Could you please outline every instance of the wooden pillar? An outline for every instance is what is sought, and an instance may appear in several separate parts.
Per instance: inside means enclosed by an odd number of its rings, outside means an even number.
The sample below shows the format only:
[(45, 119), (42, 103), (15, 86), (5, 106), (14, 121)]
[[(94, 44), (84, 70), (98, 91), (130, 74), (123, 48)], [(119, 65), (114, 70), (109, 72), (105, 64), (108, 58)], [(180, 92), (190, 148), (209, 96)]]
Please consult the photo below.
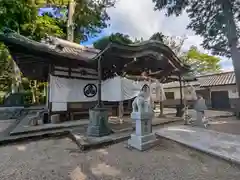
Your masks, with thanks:
[(101, 88), (102, 73), (101, 62), (101, 55), (98, 59), (98, 96), (97, 101), (98, 99), (97, 107), (102, 108), (102, 105), (101, 92), (102, 89)]
[(51, 64), (49, 65), (48, 78), (48, 86), (47, 90), (48, 88), (47, 95), (47, 102), (48, 106), (47, 104), (48, 108), (48, 122), (52, 121), (51, 120), (52, 110), (52, 102), (50, 102), (51, 87), (50, 86), (50, 76), (53, 72), (53, 65)]
[(180, 103), (181, 104), (177, 105), (177, 111), (176, 116), (178, 117), (182, 117), (184, 108), (183, 101), (182, 85), (182, 80), (180, 74), (177, 76), (179, 77), (180, 89)]
[[(187, 91), (184, 91), (184, 123), (186, 126), (189, 122), (188, 121), (188, 106), (186, 97), (187, 97), (185, 92)], [(185, 88), (185, 81), (183, 83)]]
[(152, 81), (150, 77), (148, 79), (149, 86), (150, 94), (149, 100), (150, 98), (150, 104), (152, 107), (153, 109), (154, 107), (154, 102), (152, 98), (152, 92), (151, 85)]
[(180, 90), (180, 103), (181, 107), (183, 104), (183, 98), (182, 85), (182, 79), (180, 75), (179, 76)]

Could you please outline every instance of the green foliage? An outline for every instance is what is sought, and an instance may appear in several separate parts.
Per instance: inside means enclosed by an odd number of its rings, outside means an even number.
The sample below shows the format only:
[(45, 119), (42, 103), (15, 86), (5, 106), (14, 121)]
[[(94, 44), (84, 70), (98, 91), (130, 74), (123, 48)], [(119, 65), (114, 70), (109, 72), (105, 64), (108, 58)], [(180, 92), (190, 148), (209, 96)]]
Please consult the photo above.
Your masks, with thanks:
[(63, 37), (66, 35), (65, 34), (61, 26), (62, 24), (61, 20), (54, 18), (47, 14), (43, 16), (38, 16), (38, 10), (36, 6), (26, 2), (25, 0), (1, 0), (0, 3), (0, 9), (1, 7), (2, 11), (0, 14), (0, 30), (6, 27), (15, 31), (23, 35), (35, 40), (41, 40), (44, 36), (45, 38), (46, 34), (59, 37)]
[[(93, 37), (97, 35), (96, 34), (100, 33), (102, 29), (106, 28), (108, 26), (107, 22), (110, 18), (107, 13), (106, 9), (115, 5), (115, 0), (87, 0), (89, 1), (81, 0), (75, 0), (75, 11), (73, 16), (74, 28), (74, 41), (78, 43), (81, 41), (86, 41), (89, 37)], [(66, 29), (67, 13), (66, 14), (68, 8), (69, 2), (74, 0), (29, 0), (31, 1), (39, 7), (53, 7), (54, 9), (54, 14), (59, 14), (59, 13), (63, 15), (61, 19), (65, 21), (65, 25), (64, 29)]]
[[(1, 0), (0, 3), (1, 12), (0, 15), (0, 29), (6, 27), (11, 29), (21, 34), (29, 37), (35, 40), (39, 40), (47, 34), (53, 36), (64, 38), (66, 37), (67, 27), (67, 13), (68, 5), (70, 0), (5, 0)], [(107, 27), (107, 21), (110, 19), (106, 11), (106, 7), (111, 7), (115, 4), (115, 0), (101, 0), (97, 1), (93, 0), (86, 1), (82, 0), (76, 0), (75, 11), (73, 18), (74, 24), (74, 32), (75, 42), (84, 41), (88, 39), (88, 37), (92, 37), (99, 33), (102, 29)], [(38, 8), (42, 7), (50, 7), (54, 8), (52, 13), (46, 14), (43, 16), (38, 16)], [(62, 16), (57, 17), (60, 13)]]
[[(35, 40), (40, 41), (44, 36), (49, 35), (64, 38), (66, 37), (67, 27), (67, 21), (66, 14), (68, 6), (69, 0), (4, 0), (0, 0), (0, 32), (5, 27), (13, 30), (23, 35)], [(100, 32), (102, 28), (107, 27), (106, 21), (110, 19), (106, 12), (106, 8), (114, 5), (115, 0), (110, 0), (108, 1), (104, 0), (96, 1), (92, 0), (88, 1), (78, 0), (76, 2), (76, 10), (74, 15), (75, 29), (75, 40), (78, 44), (80, 40), (86, 40), (88, 36), (94, 36), (96, 33)], [(0, 43), (0, 86), (1, 90), (8, 91), (10, 90), (11, 84), (14, 80), (13, 67), (14, 67), (13, 62), (10, 55), (5, 46)], [(54, 8), (54, 14), (47, 13), (42, 16), (38, 16), (38, 8), (49, 6)], [(56, 17), (56, 12), (62, 12), (66, 16)]]
[[(106, 7), (110, 7), (114, 5), (115, 1), (116, 0), (102, 0), (98, 1), (92, 0), (86, 1), (80, 0), (76, 0), (76, 4), (74, 16), (75, 29), (74, 34), (75, 32), (75, 37), (79, 37), (80, 41), (86, 41), (89, 37), (93, 37), (97, 34), (101, 32), (101, 30), (107, 27), (108, 26), (107, 21), (111, 19), (110, 18), (107, 13), (106, 11)], [(76, 42), (76, 38), (75, 39)]]
[(191, 47), (184, 55), (181, 59), (187, 64), (189, 64), (192, 68), (193, 72), (196, 74), (211, 73), (215, 73), (220, 71), (220, 58), (206, 54), (201, 52), (195, 47)]
[(28, 23), (23, 25), (21, 34), (31, 38), (32, 39), (39, 41), (44, 37), (47, 35), (55, 36), (56, 37), (65, 38), (66, 36), (66, 27), (60, 19), (53, 18), (46, 14), (42, 16), (38, 16), (35, 22), (33, 23)]
[(27, 23), (34, 23), (35, 19), (36, 21), (37, 13), (37, 9), (29, 4), (24, 1), (26, 0), (1, 0), (0, 3), (0, 10), (1, 8), (0, 15), (0, 29), (6, 27), (16, 31), (17, 32), (21, 32), (22, 28), (22, 24), (23, 25)]
[[(202, 44), (204, 48), (212, 51), (212, 54), (230, 57), (231, 55), (229, 46), (233, 33), (234, 27), (237, 31), (237, 36), (240, 37), (239, 27), (236, 28), (237, 22), (240, 21), (240, 0), (200, 0), (202, 1), (196, 0), (152, 0), (155, 4), (155, 10), (161, 10), (166, 9), (167, 11), (166, 15), (170, 16), (174, 14), (178, 16), (185, 10), (188, 14), (191, 20), (188, 28), (193, 30), (198, 35), (203, 36), (204, 40)], [(233, 27), (233, 29), (230, 28)]]
[(110, 36), (106, 36), (100, 39), (95, 42), (94, 42), (93, 46), (97, 49), (103, 50), (104, 49), (105, 49), (107, 45), (111, 42), (113, 42), (123, 44), (130, 44), (134, 42), (128, 37), (130, 36), (119, 33), (115, 33), (117, 34), (111, 34)]
[(11, 89), (12, 77), (13, 71), (12, 67), (12, 63), (13, 63), (11, 58), (7, 49), (4, 45), (5, 44), (0, 43), (0, 87), (1, 91), (5, 91), (6, 92), (10, 90)]
[(161, 33), (162, 32), (156, 32), (158, 33), (154, 33), (150, 38), (150, 40), (156, 40), (162, 42), (164, 42), (164, 40), (166, 36)]

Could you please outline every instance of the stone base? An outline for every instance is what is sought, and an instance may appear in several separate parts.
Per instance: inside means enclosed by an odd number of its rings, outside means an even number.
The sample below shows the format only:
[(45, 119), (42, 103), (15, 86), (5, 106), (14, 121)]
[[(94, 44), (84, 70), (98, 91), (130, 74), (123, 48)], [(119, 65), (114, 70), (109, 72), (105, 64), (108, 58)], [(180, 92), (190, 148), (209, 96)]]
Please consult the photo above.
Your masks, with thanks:
[(154, 133), (153, 133), (146, 135), (142, 136), (138, 136), (135, 134), (131, 134), (131, 138), (128, 141), (128, 146), (132, 147), (141, 151), (147, 150), (148, 149), (154, 146), (155, 145), (157, 140)]
[(87, 130), (87, 135), (89, 136), (96, 137), (100, 137), (105, 136), (111, 134), (112, 131), (111, 130), (109, 127), (108, 120), (108, 110), (104, 108), (94, 108), (90, 110), (89, 111), (89, 122)]

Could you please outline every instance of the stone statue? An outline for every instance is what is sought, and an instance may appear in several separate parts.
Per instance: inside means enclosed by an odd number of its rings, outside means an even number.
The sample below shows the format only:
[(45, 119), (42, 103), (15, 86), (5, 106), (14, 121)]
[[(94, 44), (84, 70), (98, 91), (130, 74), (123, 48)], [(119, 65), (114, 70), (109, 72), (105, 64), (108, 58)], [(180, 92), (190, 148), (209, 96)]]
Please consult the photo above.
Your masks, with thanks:
[(133, 110), (131, 114), (131, 118), (136, 122), (135, 129), (135, 133), (131, 134), (131, 138), (128, 141), (128, 146), (131, 147), (135, 148), (141, 151), (145, 150), (151, 147), (155, 144), (156, 140), (154, 133), (152, 133), (152, 119), (154, 115), (154, 114), (153, 110), (149, 101), (150, 91), (150, 90), (149, 86), (145, 84), (141, 90), (139, 94), (134, 100), (132, 104), (132, 106)]
[(148, 99), (150, 95), (150, 90), (149, 86), (145, 84), (142, 88), (140, 92), (136, 98), (134, 100), (132, 104), (133, 113), (134, 112), (140, 112), (142, 113), (153, 112), (153, 110), (148, 100)]

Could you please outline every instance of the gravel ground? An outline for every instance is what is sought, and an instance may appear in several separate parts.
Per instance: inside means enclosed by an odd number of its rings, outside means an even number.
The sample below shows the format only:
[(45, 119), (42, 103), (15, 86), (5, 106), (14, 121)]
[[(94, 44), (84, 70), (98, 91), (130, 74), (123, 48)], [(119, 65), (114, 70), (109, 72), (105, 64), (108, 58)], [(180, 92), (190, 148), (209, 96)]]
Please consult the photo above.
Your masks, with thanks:
[(232, 165), (226, 162), (189, 149), (167, 140), (160, 140), (158, 146), (146, 152), (140, 152), (133, 150), (125, 149), (126, 142), (113, 145), (105, 148), (82, 153), (78, 151), (75, 144), (68, 139), (50, 139), (40, 141), (3, 147), (0, 148), (0, 179), (3, 180), (87, 180), (161, 180), (239, 180), (240, 174), (240, 167)]

